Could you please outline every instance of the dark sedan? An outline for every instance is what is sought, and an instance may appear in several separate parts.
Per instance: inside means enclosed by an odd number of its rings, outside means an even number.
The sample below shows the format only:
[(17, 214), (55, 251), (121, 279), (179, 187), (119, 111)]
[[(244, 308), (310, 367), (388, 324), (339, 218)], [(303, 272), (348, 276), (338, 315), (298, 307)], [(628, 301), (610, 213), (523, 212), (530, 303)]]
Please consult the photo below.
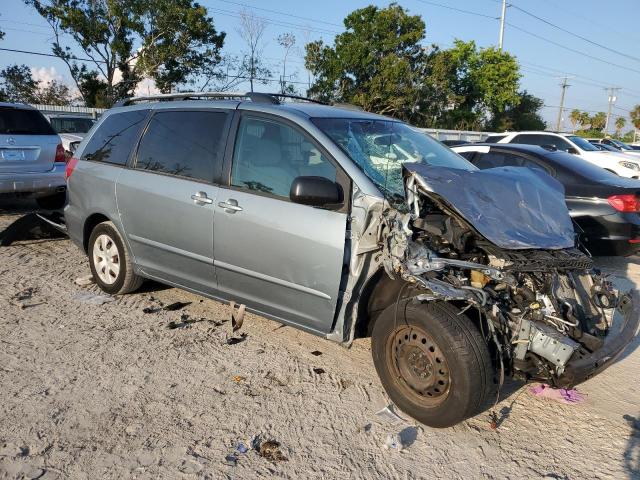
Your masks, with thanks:
[(546, 172), (564, 185), (566, 202), (579, 234), (580, 243), (593, 255), (617, 255), (626, 256), (636, 254), (640, 249), (640, 181), (618, 176), (566, 152), (550, 150), (537, 146), (514, 144), (472, 144), (452, 148), (480, 169), (508, 166), (528, 167)]

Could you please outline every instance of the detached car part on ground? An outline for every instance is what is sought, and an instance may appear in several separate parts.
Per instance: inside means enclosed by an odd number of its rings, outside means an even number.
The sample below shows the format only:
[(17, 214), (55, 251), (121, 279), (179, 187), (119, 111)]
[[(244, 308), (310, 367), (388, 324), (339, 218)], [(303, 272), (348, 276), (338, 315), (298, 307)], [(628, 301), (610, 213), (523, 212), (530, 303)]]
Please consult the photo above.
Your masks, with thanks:
[[(64, 210), (70, 237), (87, 252), (96, 283), (110, 294), (133, 292), (146, 276), (221, 300), (245, 302), (248, 309), (349, 346), (356, 337), (371, 335), (374, 364), (388, 395), (405, 412), (430, 427), (448, 427), (479, 413), (496, 399), (496, 391), (506, 376), (572, 387), (610, 366), (636, 334), (639, 319), (630, 294), (615, 291), (605, 277), (593, 269), (591, 259), (575, 248), (575, 236), (560, 184), (550, 176), (514, 167), (480, 170), (444, 146), (411, 127), (388, 118), (352, 110), (301, 103), (292, 106), (248, 93), (243, 101), (193, 102), (199, 111), (209, 108), (227, 112), (225, 159), (214, 182), (199, 183), (173, 237), (165, 211), (153, 212), (154, 206), (180, 192), (171, 206), (177, 213), (195, 186), (183, 179), (138, 164), (137, 152), (153, 138), (154, 117), (171, 111), (176, 125), (184, 124), (191, 101), (151, 103), (146, 110), (125, 107), (109, 111), (78, 148), (78, 157), (67, 164), (69, 203)], [(84, 156), (87, 146), (114, 138), (100, 131), (122, 122), (127, 114), (141, 132), (109, 149), (111, 165), (103, 160), (105, 154)], [(189, 244), (166, 245), (168, 241), (203, 240), (197, 235), (184, 235), (184, 231), (197, 231), (196, 218), (207, 225), (200, 233), (217, 232), (221, 241), (211, 241), (213, 258), (187, 251)], [(236, 156), (260, 166), (239, 171), (252, 181), (234, 185)], [(289, 147), (296, 137), (290, 126), (305, 135), (304, 147), (282, 155), (278, 140)], [(202, 273), (202, 279), (179, 276), (186, 264)], [(341, 166), (333, 181), (322, 173), (330, 165)], [(154, 262), (151, 274), (140, 258), (150, 251)], [(163, 158), (161, 145), (154, 149), (154, 167)], [(256, 285), (271, 294), (263, 302)], [(148, 231), (133, 230), (143, 222), (149, 223)], [(153, 203), (143, 207), (147, 195), (154, 195)], [(319, 232), (315, 223), (334, 229)], [(131, 197), (134, 188), (148, 189)], [(147, 222), (158, 215), (158, 226)], [(257, 170), (269, 174), (254, 179)]]

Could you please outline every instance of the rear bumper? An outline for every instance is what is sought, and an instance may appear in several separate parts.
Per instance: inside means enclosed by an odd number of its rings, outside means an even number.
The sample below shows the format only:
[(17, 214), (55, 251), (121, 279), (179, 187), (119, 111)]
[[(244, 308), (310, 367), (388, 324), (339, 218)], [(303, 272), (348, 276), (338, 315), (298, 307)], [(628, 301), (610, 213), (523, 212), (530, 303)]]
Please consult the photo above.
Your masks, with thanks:
[(34, 194), (34, 196), (40, 196), (66, 190), (65, 171), (65, 163), (56, 163), (52, 170), (46, 172), (30, 173), (22, 173), (0, 174), (0, 194)]
[(572, 360), (567, 363), (564, 373), (560, 376), (557, 382), (558, 386), (566, 388), (572, 387), (589, 379), (611, 366), (630, 343), (636, 338), (640, 321), (640, 310), (634, 308), (638, 303), (639, 298), (637, 294), (632, 297), (628, 296), (622, 297), (620, 307), (623, 317), (622, 327), (615, 336), (607, 337), (604, 344), (601, 348), (590, 355)]
[(610, 214), (576, 219), (583, 231), (581, 238), (584, 244), (591, 254), (595, 256), (628, 256), (640, 252), (640, 243), (635, 242), (640, 238), (640, 213), (615, 213)]

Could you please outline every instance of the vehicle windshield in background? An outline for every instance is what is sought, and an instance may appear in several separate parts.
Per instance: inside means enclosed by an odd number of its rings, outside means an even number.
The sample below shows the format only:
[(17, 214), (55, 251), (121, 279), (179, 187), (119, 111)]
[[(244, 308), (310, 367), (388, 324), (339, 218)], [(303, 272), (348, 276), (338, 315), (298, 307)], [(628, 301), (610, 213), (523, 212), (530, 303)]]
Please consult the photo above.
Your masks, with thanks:
[(75, 117), (64, 118), (60, 117), (56, 118), (51, 118), (51, 124), (58, 133), (87, 133), (94, 124), (94, 120), (89, 118)]
[(405, 124), (393, 121), (340, 118), (313, 118), (312, 122), (333, 140), (383, 192), (388, 200), (398, 204), (404, 202), (404, 188), (402, 176), (402, 164), (407, 163), (419, 163), (468, 170), (476, 170), (477, 168), (460, 156), (427, 135)]
[(580, 148), (585, 151), (599, 151), (599, 149), (592, 144), (590, 142), (583, 138), (575, 135), (566, 137)]
[(0, 107), (0, 134), (11, 135), (56, 135), (55, 131), (40, 112), (36, 110), (7, 107)]
[(634, 149), (630, 146), (618, 140), (610, 139), (609, 141), (614, 145), (619, 148), (623, 150), (629, 151), (633, 151)]

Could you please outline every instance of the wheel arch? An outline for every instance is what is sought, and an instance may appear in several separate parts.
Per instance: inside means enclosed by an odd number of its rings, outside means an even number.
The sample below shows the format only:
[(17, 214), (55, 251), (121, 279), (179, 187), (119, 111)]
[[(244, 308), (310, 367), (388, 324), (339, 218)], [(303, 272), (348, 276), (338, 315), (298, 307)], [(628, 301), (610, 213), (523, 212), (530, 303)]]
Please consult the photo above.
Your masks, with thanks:
[(89, 238), (94, 228), (99, 224), (108, 221), (112, 220), (103, 213), (92, 213), (85, 221), (83, 227), (83, 236), (82, 240), (83, 244), (83, 248), (86, 254), (88, 252), (88, 248)]

